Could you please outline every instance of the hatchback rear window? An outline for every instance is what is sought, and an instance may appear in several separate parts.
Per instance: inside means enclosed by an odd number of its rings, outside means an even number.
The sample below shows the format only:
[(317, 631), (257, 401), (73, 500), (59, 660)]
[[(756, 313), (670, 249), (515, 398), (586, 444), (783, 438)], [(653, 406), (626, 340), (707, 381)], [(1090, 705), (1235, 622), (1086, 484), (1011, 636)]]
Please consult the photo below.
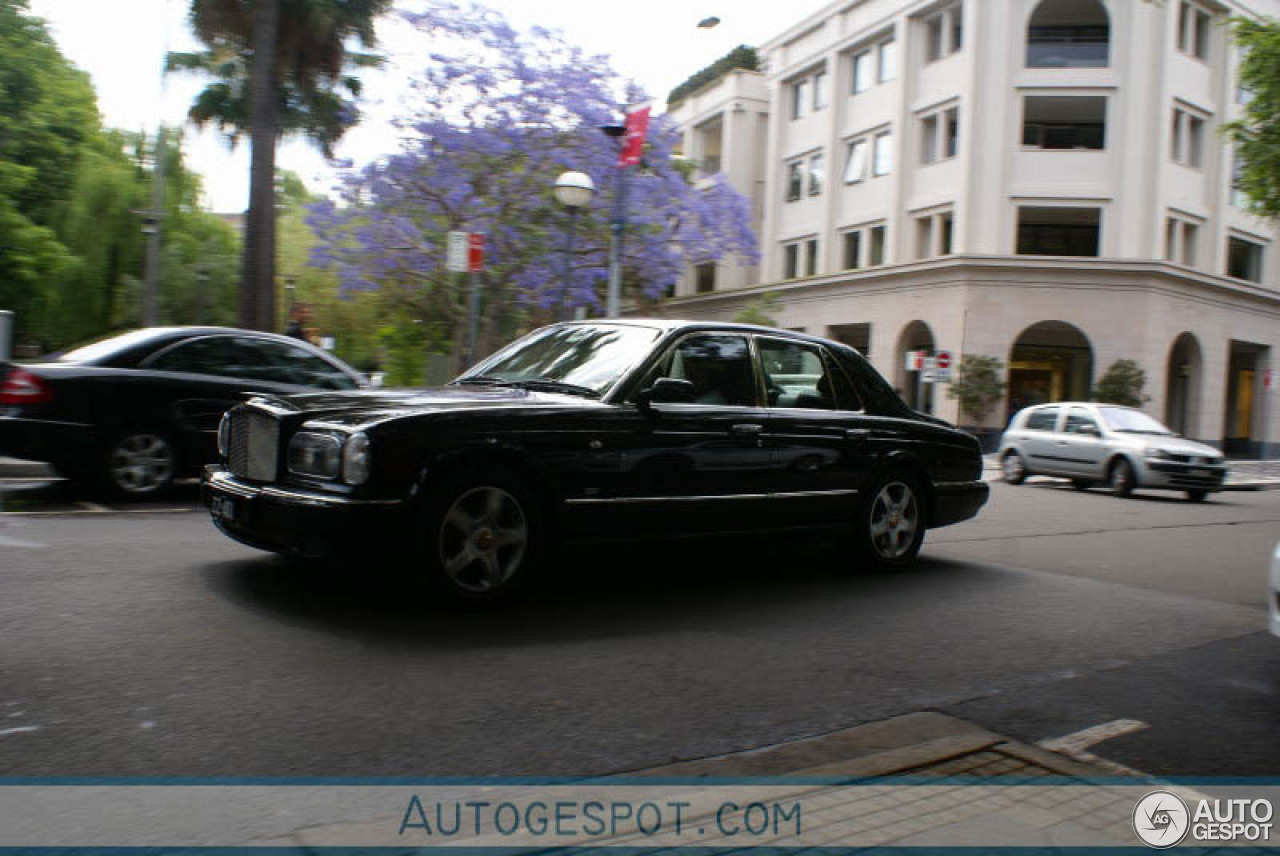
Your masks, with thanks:
[(1059, 411), (1058, 408), (1044, 408), (1034, 411), (1028, 416), (1024, 427), (1028, 430), (1032, 430), (1051, 431), (1055, 428)]

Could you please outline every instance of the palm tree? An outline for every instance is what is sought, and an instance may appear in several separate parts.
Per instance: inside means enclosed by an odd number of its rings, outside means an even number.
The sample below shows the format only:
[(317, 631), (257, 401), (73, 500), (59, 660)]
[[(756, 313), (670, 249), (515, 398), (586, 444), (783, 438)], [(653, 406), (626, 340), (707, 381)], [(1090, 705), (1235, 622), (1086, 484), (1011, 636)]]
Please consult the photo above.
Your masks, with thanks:
[(215, 80), (197, 96), (188, 115), (199, 127), (214, 122), (235, 144), (247, 133), (251, 143), (250, 200), (246, 224), (240, 300), (240, 324), (248, 329), (275, 329), (275, 149), (282, 136), (299, 133), (316, 143), (330, 157), (333, 146), (358, 119), (354, 104), (362, 89), (354, 70), (378, 64), (381, 58), (349, 49), (354, 40), (367, 49), (375, 44), (374, 20), (390, 6), (391, 0), (192, 0), (190, 17), (193, 29), (208, 49), (198, 53), (172, 53), (168, 58), (167, 69), (203, 73)]

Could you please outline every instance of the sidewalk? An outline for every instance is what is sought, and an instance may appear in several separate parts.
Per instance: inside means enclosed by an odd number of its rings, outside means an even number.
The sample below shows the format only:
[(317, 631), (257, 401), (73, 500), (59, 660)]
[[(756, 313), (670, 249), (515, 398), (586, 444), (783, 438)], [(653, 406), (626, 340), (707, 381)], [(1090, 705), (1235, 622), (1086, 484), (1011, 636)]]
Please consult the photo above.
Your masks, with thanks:
[[(1228, 474), (1223, 490), (1234, 491), (1248, 491), (1280, 489), (1280, 460), (1227, 460)], [(1001, 471), (997, 454), (986, 454), (984, 458), (984, 476), (987, 481), (999, 480)]]
[[(695, 760), (621, 774), (637, 785), (649, 777), (675, 797), (692, 799), (691, 824), (712, 816), (709, 788), (785, 788), (784, 799), (804, 803), (804, 840), (810, 846), (1028, 848), (1085, 847), (1140, 848), (1131, 823), (1136, 800), (1154, 783), (1143, 775), (1079, 752), (1091, 764), (993, 733), (970, 722), (936, 712), (919, 712), (794, 742), (714, 758)], [(320, 847), (359, 847), (392, 842), (401, 816), (311, 826), (284, 837), (245, 842), (244, 846), (268, 846), (305, 852)], [(607, 853), (611, 847), (673, 847), (662, 852), (678, 853), (675, 842), (634, 834), (575, 841)], [(750, 852), (744, 841), (711, 834), (696, 840), (700, 848), (728, 848)], [(452, 846), (502, 842), (477, 839), (453, 841)], [(754, 839), (749, 845), (770, 847), (769, 839)], [(785, 835), (772, 843), (790, 847)]]

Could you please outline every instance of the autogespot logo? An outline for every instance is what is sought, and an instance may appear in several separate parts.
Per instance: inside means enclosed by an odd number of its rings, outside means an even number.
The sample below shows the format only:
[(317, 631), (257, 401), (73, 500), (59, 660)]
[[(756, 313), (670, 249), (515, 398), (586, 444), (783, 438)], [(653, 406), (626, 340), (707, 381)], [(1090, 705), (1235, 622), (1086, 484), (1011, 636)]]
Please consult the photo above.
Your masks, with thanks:
[(1150, 847), (1162, 849), (1174, 846), (1184, 839), (1190, 826), (1190, 814), (1186, 804), (1181, 798), (1167, 791), (1153, 791), (1142, 798), (1135, 807), (1132, 820), (1134, 829), (1139, 838)]

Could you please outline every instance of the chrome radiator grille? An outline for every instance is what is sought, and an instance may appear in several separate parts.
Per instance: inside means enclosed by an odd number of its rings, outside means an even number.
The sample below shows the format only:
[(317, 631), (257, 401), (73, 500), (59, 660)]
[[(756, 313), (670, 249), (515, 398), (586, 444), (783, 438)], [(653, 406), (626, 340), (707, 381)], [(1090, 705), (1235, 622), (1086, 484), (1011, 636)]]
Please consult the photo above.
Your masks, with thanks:
[(279, 425), (276, 420), (268, 416), (250, 411), (233, 413), (231, 417), (228, 461), (230, 470), (233, 474), (257, 481), (272, 481), (276, 479), (278, 465)]

